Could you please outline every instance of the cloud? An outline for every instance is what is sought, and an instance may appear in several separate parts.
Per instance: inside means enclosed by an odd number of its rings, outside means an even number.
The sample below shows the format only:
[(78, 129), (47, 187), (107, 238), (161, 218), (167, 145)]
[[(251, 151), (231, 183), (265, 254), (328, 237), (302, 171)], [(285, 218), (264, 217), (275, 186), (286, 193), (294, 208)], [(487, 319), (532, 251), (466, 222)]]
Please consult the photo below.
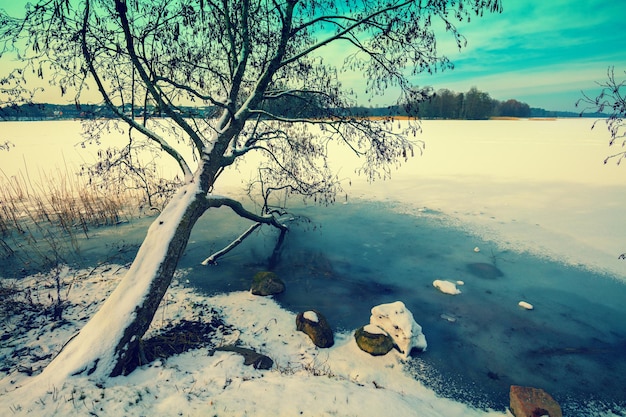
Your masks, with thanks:
[[(503, 14), (486, 15), (469, 23), (459, 24), (459, 28), (468, 40), (467, 47), (460, 51), (444, 32), (439, 33), (439, 47), (455, 64), (455, 70), (428, 77), (420, 76), (413, 80), (418, 85), (432, 85), (436, 88), (447, 88), (461, 92), (475, 86), (499, 99), (515, 98), (521, 99), (526, 97), (535, 101), (531, 106), (549, 105), (561, 109), (571, 109), (575, 100), (571, 98), (582, 90), (593, 89), (596, 81), (602, 81), (606, 76), (606, 68), (612, 65), (626, 69), (626, 57), (623, 53), (623, 46), (626, 42), (626, 33), (623, 29), (623, 17), (626, 13), (626, 3), (595, 0), (573, 4), (570, 0), (529, 0), (522, 2), (505, 2)], [(564, 100), (560, 104), (555, 101), (559, 96)]]

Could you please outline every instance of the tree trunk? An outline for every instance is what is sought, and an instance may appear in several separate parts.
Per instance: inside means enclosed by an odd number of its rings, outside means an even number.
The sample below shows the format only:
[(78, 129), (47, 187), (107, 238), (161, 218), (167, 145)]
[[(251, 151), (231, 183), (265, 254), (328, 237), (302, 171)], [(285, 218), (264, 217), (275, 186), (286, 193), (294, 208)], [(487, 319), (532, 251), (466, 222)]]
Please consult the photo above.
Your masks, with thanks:
[(194, 224), (207, 209), (206, 194), (199, 186), (199, 176), (196, 180), (185, 185), (179, 190), (156, 220), (152, 223), (135, 259), (126, 275), (94, 316), (64, 348), (46, 368), (41, 376), (53, 384), (70, 376), (84, 374), (100, 377), (117, 376), (133, 369), (131, 364), (137, 357), (140, 339), (147, 330), (166, 291), (170, 284), (179, 259), (184, 251)]

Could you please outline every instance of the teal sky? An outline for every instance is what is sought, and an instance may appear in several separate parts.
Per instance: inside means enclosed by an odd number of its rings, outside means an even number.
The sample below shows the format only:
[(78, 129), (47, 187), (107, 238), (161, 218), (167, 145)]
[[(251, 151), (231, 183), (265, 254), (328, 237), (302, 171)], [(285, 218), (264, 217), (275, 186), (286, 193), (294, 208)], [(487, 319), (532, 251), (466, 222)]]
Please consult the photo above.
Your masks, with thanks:
[(436, 89), (447, 88), (462, 93), (473, 86), (499, 100), (513, 98), (527, 103), (532, 107), (539, 107), (551, 110), (575, 110), (574, 104), (581, 96), (581, 90), (594, 95), (599, 89), (596, 82), (606, 80), (607, 67), (614, 66), (620, 80), (626, 77), (626, 0), (502, 0), (504, 10), (502, 14), (489, 14), (461, 27), (468, 42), (467, 48), (460, 51), (449, 42), (441, 42), (440, 46), (455, 64), (454, 70), (436, 74), (432, 76), (423, 75), (414, 80), (417, 85), (433, 85)]
[[(608, 66), (615, 66), (616, 74), (623, 80), (626, 76), (626, 0), (502, 0), (504, 11), (500, 14), (489, 14), (458, 26), (468, 41), (467, 47), (459, 51), (450, 36), (443, 31), (439, 35), (439, 49), (449, 57), (455, 65), (454, 70), (442, 72), (433, 75), (423, 74), (411, 79), (415, 84), (421, 86), (431, 85), (436, 89), (445, 88), (458, 92), (465, 92), (472, 87), (490, 93), (491, 97), (500, 100), (513, 98), (527, 103), (532, 107), (540, 107), (550, 110), (576, 110), (574, 105), (583, 90), (593, 96), (599, 89), (596, 82), (605, 80)], [(26, 0), (0, 0), (0, 6), (11, 13), (22, 12)], [(371, 103), (380, 105), (393, 104), (397, 98), (397, 94), (391, 90), (388, 95), (376, 99)], [(346, 77), (344, 84), (358, 88), (362, 83), (361, 77)]]

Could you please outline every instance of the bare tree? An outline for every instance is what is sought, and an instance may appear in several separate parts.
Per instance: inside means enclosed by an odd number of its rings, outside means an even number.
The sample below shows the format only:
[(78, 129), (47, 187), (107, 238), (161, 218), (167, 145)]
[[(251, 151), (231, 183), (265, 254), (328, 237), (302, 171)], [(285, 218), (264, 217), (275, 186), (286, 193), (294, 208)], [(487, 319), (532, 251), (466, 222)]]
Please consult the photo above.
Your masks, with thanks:
[(606, 157), (604, 161), (605, 165), (610, 159), (616, 159), (618, 165), (626, 156), (626, 123), (624, 119), (626, 116), (626, 77), (620, 81), (615, 79), (615, 72), (614, 67), (607, 68), (607, 80), (601, 83), (598, 83), (601, 88), (600, 92), (594, 99), (583, 92), (583, 97), (575, 104), (578, 106), (585, 106), (581, 112), (581, 115), (586, 112), (607, 113), (608, 117), (597, 120), (592, 126), (593, 129), (600, 120), (605, 122), (610, 135), (609, 146), (617, 144), (623, 149)]
[[(356, 94), (341, 85), (340, 74), (343, 70), (361, 73), (369, 97), (381, 95), (393, 86), (402, 94), (411, 90), (409, 78), (421, 72), (433, 72), (453, 65), (437, 52), (434, 25), (438, 22), (463, 47), (465, 40), (456, 27), (457, 22), (501, 8), (500, 0), (342, 0), (41, 0), (27, 6), (25, 17), (14, 19), (2, 15), (4, 49), (18, 50), (23, 63), (64, 93), (75, 92), (77, 106), (86, 88), (95, 88), (118, 119), (153, 142), (177, 162), (185, 181), (151, 227), (125, 278), (92, 319), (47, 367), (42, 376), (60, 378), (72, 375), (114, 376), (127, 372), (139, 349), (140, 338), (145, 333), (169, 284), (196, 220), (211, 208), (226, 206), (252, 221), (285, 230), (269, 203), (271, 194), (278, 190), (331, 203), (341, 186), (326, 162), (329, 141), (340, 141), (364, 160), (360, 173), (371, 179), (387, 178), (391, 168), (413, 154), (415, 144), (408, 133), (395, 131), (390, 123), (355, 117), (348, 108), (356, 103)], [(226, 168), (252, 152), (267, 158), (258, 175), (263, 204), (255, 213), (233, 198), (213, 195), (214, 185)], [(288, 98), (319, 109), (315, 117), (281, 114), (271, 103)], [(217, 118), (189, 114), (185, 109), (190, 104), (218, 111)], [(324, 57), (331, 44), (344, 47), (344, 59)], [(184, 144), (194, 156), (188, 161), (179, 150)], [(162, 119), (149, 120), (154, 108)]]

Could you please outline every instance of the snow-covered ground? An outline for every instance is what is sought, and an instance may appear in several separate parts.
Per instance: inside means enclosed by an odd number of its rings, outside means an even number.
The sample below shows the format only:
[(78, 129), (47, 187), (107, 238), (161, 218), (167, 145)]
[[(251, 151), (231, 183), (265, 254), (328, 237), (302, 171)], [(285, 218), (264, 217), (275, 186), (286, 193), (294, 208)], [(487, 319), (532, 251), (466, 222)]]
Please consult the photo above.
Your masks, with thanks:
[[(258, 370), (244, 364), (243, 358), (236, 353), (216, 351), (211, 357), (209, 348), (197, 349), (140, 367), (128, 376), (96, 380), (85, 377), (72, 377), (62, 386), (52, 386), (37, 376), (29, 377), (23, 369), (32, 367), (35, 374), (90, 317), (126, 271), (124, 267), (109, 265), (93, 270), (72, 270), (65, 267), (61, 272), (64, 296), (67, 302), (61, 323), (42, 315), (35, 315), (37, 325), (24, 332), (24, 324), (34, 312), (14, 316), (2, 322), (3, 341), (0, 350), (1, 361), (10, 371), (0, 381), (0, 408), (2, 415), (57, 416), (83, 415), (112, 416), (374, 416), (388, 415), (409, 416), (504, 416), (504, 412), (477, 410), (454, 401), (440, 398), (404, 372), (404, 355), (394, 351), (382, 357), (371, 356), (358, 348), (351, 332), (336, 335), (336, 344), (328, 349), (317, 348), (306, 335), (295, 329), (295, 315), (279, 307), (271, 298), (254, 296), (247, 292), (238, 292), (206, 298), (186, 286), (184, 275), (179, 276), (168, 292), (158, 312), (148, 336), (157, 334), (160, 328), (184, 320), (210, 321), (216, 314), (235, 330), (216, 333), (213, 338), (216, 346), (238, 343), (270, 356), (274, 362), (272, 370)], [(19, 287), (34, 288), (29, 296), (49, 306), (57, 291), (49, 277), (37, 275), (15, 283)]]

